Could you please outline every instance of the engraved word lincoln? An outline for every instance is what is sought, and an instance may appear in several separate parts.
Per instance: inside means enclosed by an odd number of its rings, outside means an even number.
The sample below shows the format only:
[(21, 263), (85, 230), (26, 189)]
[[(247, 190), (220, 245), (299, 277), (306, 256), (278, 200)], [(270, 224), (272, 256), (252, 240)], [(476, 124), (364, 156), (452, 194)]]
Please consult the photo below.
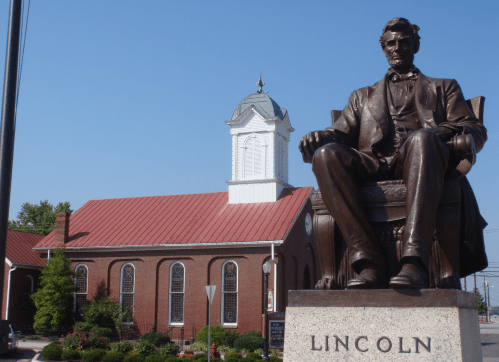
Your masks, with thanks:
[[(466, 101), (459, 85), (454, 79), (441, 79), (428, 77), (414, 65), (414, 57), (420, 46), (419, 27), (403, 18), (394, 18), (385, 25), (379, 41), (390, 67), (382, 79), (373, 85), (353, 91), (344, 110), (332, 112), (333, 124), (324, 130), (311, 132), (301, 139), (299, 146), (304, 162), (311, 163), (319, 188), (316, 198), (314, 228), (323, 278), (316, 284), (316, 289), (419, 288), (431, 287), (461, 289), (460, 278), (485, 268), (487, 263), (483, 239), (483, 229), (486, 224), (479, 212), (476, 200), (465, 175), (472, 167), (487, 138), (486, 130), (483, 124), (483, 96)], [(320, 216), (328, 216), (329, 227), (322, 227)]]

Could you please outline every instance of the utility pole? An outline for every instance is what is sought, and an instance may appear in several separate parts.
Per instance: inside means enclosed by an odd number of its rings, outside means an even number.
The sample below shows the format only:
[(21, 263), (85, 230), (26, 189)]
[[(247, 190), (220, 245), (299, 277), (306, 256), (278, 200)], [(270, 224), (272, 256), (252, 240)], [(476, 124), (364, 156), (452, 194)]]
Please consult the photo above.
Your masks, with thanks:
[(475, 294), (477, 289), (476, 288), (476, 273), (474, 273), (474, 290)]
[(486, 286), (485, 275), (484, 276), (483, 286), (484, 288), (484, 300), (486, 308), (486, 312), (485, 319), (487, 323), (489, 321), (487, 317), (488, 313), (488, 309), (487, 296), (487, 290)]
[(464, 281), (464, 287), (465, 293), (467, 291), (466, 278), (465, 276)]
[(491, 321), (490, 318), (490, 293), (489, 284), (487, 281), (487, 307), (488, 305), (487, 312), (487, 317), (489, 322)]
[[(0, 261), (5, 264), (5, 257), (10, 201), (13, 161), (15, 126), (17, 84), (21, 19), (22, 0), (11, 0), (10, 7), (6, 60), (4, 83), (0, 141)], [(7, 347), (8, 331), (8, 321), (2, 321), (0, 324), (0, 353), (6, 351)], [(3, 290), (4, 278), (4, 267), (0, 268), (0, 290)], [(3, 293), (0, 293), (0, 316), (3, 316)]]

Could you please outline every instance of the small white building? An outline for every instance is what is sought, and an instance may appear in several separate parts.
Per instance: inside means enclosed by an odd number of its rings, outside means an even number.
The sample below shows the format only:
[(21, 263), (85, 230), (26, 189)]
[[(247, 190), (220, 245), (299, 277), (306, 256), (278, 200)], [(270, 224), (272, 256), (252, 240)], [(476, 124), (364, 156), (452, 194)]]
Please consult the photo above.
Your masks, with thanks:
[(230, 121), (225, 122), (231, 127), (230, 132), (232, 139), (232, 180), (228, 181), (229, 189), (229, 204), (247, 203), (275, 202), (284, 188), (291, 187), (288, 183), (288, 146), (290, 135), (294, 130), (291, 126), (287, 110), (281, 107), (261, 89), (265, 84), (260, 77), (257, 83), (258, 91), (245, 98), (237, 107)]

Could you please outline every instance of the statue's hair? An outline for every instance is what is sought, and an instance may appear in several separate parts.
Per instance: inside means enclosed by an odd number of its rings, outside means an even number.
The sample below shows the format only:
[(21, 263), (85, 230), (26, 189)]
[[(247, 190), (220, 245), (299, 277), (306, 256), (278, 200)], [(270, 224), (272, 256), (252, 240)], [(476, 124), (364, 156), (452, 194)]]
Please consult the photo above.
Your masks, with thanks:
[(396, 17), (391, 20), (384, 26), (382, 34), (379, 41), (383, 49), (385, 48), (384, 36), (387, 31), (409, 31), (412, 36), (412, 40), (414, 45), (414, 53), (418, 52), (420, 45), (420, 37), (418, 33), (420, 29), (417, 25), (411, 24), (408, 20), (404, 18)]

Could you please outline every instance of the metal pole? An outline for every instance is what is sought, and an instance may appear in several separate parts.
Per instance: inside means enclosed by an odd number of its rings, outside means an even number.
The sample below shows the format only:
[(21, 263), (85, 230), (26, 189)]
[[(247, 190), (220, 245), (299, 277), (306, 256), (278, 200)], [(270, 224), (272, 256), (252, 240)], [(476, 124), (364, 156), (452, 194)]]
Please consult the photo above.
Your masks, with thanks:
[(268, 312), (268, 280), (269, 274), (265, 272), (265, 300), (264, 305), (265, 321), (264, 332), (265, 330), (264, 347), (263, 360), (269, 360), (268, 352), (269, 346), (269, 333)]
[(211, 360), (211, 320), (211, 301), (209, 301), (208, 312), (208, 362), (212, 361)]
[(464, 289), (466, 293), (467, 290), (466, 278), (466, 276), (464, 279)]
[[(0, 142), (0, 260), (4, 264), (8, 224), (12, 175), (15, 128), (16, 100), (18, 69), (18, 62), (22, 0), (11, 0), (10, 9), (5, 72), (2, 111)], [(0, 290), (3, 290), (4, 278), (4, 268), (0, 268)], [(0, 293), (0, 316), (3, 316), (3, 293)]]
[(474, 273), (474, 292), (476, 293), (477, 288), (476, 285), (476, 273)]
[(488, 305), (487, 310), (487, 317), (489, 322), (491, 321), (490, 318), (490, 293), (489, 284), (487, 281), (486, 285), (487, 283), (487, 307)]
[(485, 320), (487, 322), (488, 322), (487, 315), (488, 308), (487, 301), (487, 297), (486, 284), (485, 277), (484, 275), (484, 280), (483, 284), (484, 290), (484, 300), (486, 309)]

